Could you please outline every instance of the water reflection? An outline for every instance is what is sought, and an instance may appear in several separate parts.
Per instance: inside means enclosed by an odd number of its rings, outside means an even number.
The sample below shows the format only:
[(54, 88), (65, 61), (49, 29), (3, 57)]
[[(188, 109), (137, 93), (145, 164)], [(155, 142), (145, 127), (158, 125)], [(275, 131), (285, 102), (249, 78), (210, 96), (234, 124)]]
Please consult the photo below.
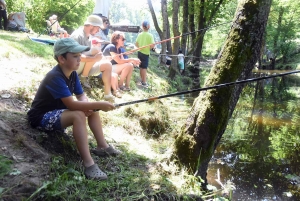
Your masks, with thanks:
[[(300, 78), (296, 75), (291, 75), (250, 84), (245, 88), (221, 141), (209, 166), (208, 182), (216, 186), (220, 186), (215, 180), (217, 177), (217, 170), (220, 169), (221, 182), (232, 181), (237, 189), (233, 193), (233, 200), (300, 200), (300, 132), (300, 114), (299, 110), (300, 99), (299, 94)], [(257, 73), (256, 76), (262, 76)]]

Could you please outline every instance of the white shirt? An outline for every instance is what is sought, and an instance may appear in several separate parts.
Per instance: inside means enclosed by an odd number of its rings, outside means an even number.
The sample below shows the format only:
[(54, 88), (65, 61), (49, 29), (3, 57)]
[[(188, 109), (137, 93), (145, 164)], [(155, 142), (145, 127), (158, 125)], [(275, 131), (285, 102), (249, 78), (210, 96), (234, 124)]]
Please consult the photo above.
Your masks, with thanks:
[(179, 53), (178, 56), (178, 62), (180, 63), (184, 63), (184, 55), (181, 53)]
[(93, 13), (98, 14), (102, 14), (102, 16), (104, 16), (108, 18), (109, 11), (111, 4), (111, 0), (96, 0), (96, 1)]

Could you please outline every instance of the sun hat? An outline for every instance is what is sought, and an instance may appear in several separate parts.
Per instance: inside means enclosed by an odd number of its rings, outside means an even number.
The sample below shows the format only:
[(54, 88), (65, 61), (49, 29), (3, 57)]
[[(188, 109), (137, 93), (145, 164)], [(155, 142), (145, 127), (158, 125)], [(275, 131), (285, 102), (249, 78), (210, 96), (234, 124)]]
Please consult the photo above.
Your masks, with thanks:
[(78, 42), (71, 38), (64, 38), (57, 40), (54, 45), (54, 55), (57, 56), (61, 55), (68, 52), (73, 53), (80, 53), (85, 51), (89, 51), (90, 49), (90, 47), (88, 46), (83, 46), (78, 43)]
[(103, 26), (103, 22), (101, 18), (102, 17), (100, 17), (96, 15), (92, 15), (88, 16), (88, 17), (85, 23), (84, 24), (84, 25), (88, 25), (97, 26), (101, 28), (105, 28)]

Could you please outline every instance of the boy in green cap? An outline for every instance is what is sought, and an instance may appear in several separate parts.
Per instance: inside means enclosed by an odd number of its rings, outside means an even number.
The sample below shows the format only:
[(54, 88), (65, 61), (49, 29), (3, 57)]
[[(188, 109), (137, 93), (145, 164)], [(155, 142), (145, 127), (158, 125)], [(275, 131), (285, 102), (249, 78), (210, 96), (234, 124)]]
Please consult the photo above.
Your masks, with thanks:
[[(83, 92), (76, 70), (79, 68), (80, 62), (81, 52), (89, 50), (89, 47), (81, 45), (73, 39), (69, 38), (64, 38), (57, 41), (54, 46), (54, 56), (58, 64), (49, 72), (47, 74), (41, 83), (33, 101), (31, 108), (28, 113), (28, 119), (31, 126), (46, 132), (58, 130), (62, 131), (69, 126), (73, 126), (73, 134), (77, 147), (82, 159), (85, 169), (84, 173), (88, 178), (99, 179), (107, 179), (107, 175), (101, 171), (97, 164), (94, 163), (89, 150), (87, 134), (86, 119), (91, 130), (92, 131), (97, 142), (97, 147), (91, 151), (98, 156), (113, 155), (119, 155), (121, 152), (108, 145), (104, 137), (100, 116), (98, 112), (94, 112), (93, 110), (98, 109), (105, 111), (107, 111), (115, 109), (114, 105), (106, 101), (88, 102), (88, 98)], [(73, 99), (73, 94), (75, 94), (77, 101)]]

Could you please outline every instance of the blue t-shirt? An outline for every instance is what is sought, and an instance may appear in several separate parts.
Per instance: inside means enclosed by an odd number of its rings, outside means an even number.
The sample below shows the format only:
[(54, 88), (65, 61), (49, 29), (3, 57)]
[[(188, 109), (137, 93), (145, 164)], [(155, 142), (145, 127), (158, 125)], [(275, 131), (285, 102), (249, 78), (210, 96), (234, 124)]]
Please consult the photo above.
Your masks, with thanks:
[(30, 109), (27, 114), (28, 115), (28, 119), (32, 127), (37, 127), (45, 114), (46, 113), (58, 109), (68, 109), (63, 103), (61, 99), (67, 97), (74, 95), (72, 94), (79, 95), (83, 93), (82, 88), (80, 84), (78, 76), (76, 71), (72, 72), (69, 78), (64, 75), (60, 67), (57, 65), (50, 71), (47, 74), (43, 80), (40, 85), (33, 101)]
[[(103, 55), (106, 56), (111, 56), (110, 52), (113, 52), (117, 54), (120, 54), (121, 52), (120, 47), (118, 50), (114, 44), (109, 44), (104, 48), (103, 53)], [(118, 63), (114, 60), (111, 60), (112, 65), (114, 65)], [(121, 56), (120, 57), (121, 59)]]
[[(121, 53), (122, 53), (126, 52), (125, 48), (121, 47), (120, 49)], [(123, 58), (126, 59), (130, 58), (127, 56), (129, 55), (124, 54), (123, 53)]]

